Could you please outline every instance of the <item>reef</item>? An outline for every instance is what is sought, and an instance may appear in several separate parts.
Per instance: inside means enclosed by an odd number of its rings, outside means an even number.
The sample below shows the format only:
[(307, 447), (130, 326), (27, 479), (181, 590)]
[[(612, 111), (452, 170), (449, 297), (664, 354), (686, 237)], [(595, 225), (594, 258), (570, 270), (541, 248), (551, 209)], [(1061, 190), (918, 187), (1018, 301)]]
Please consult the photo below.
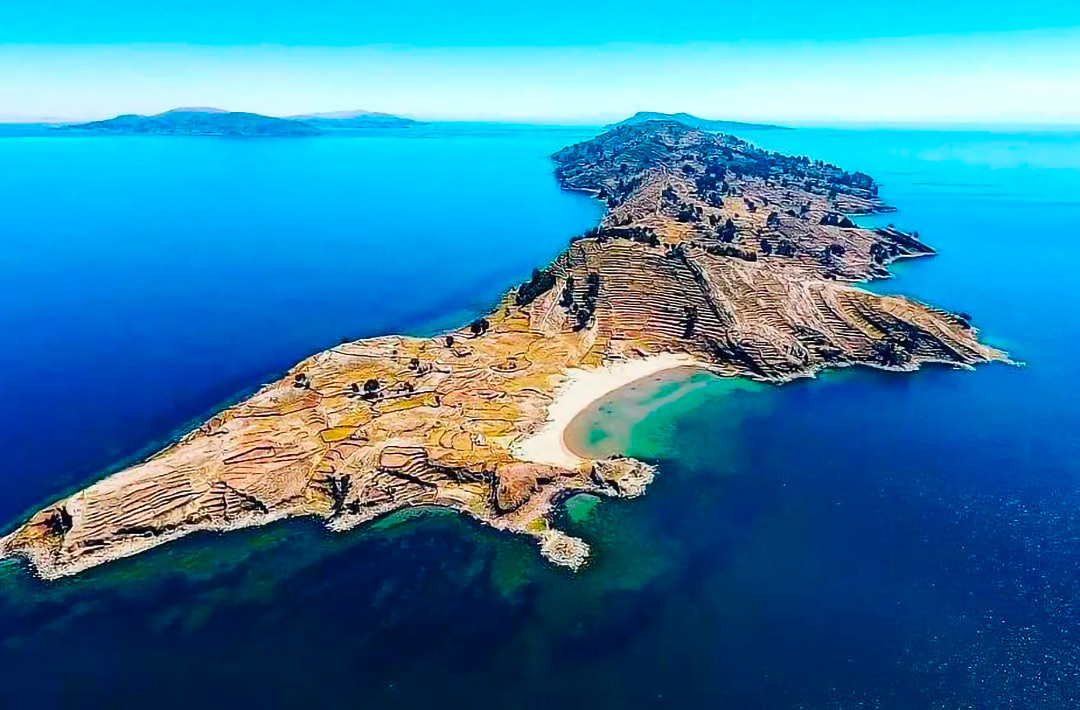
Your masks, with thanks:
[(56, 578), (146, 550), (189, 533), (260, 525), (291, 516), (317, 516), (338, 531), (409, 506), (447, 506), (501, 530), (531, 536), (552, 561), (575, 568), (587, 559), (588, 545), (553, 528), (549, 515), (562, 497), (581, 491), (613, 496), (638, 496), (654, 475), (650, 466), (630, 458), (588, 461), (560, 451), (541, 435), (578, 376), (637, 361), (690, 363), (718, 374), (781, 382), (852, 364), (908, 372), (930, 362), (965, 367), (1007, 356), (980, 342), (968, 316), (861, 289), (856, 283), (887, 276), (891, 261), (934, 253), (918, 236), (890, 228), (860, 228), (850, 216), (886, 210), (873, 179), (823, 162), (765, 151), (733, 136), (696, 129), (675, 121), (661, 120), (621, 125), (553, 155), (560, 184), (603, 200), (608, 208), (599, 226), (572, 240), (562, 255), (505, 296), (492, 312), (455, 331), (428, 338), (385, 336), (345, 343), (308, 358), (248, 399), (221, 412), (156, 455), (41, 509), (0, 541), (0, 555), (26, 558), (41, 577)]

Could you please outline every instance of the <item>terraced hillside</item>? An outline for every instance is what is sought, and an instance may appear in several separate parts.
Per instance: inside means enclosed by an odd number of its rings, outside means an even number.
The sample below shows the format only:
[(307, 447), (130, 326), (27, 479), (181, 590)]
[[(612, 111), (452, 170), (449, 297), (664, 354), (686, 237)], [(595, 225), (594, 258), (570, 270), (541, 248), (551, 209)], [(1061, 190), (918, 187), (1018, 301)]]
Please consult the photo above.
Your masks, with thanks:
[(0, 555), (26, 557), (42, 577), (58, 577), (147, 549), (196, 530), (226, 530), (298, 515), (317, 515), (339, 530), (407, 506), (438, 505), (458, 510), (496, 527), (533, 537), (551, 560), (574, 568), (584, 562), (588, 547), (549, 526), (548, 515), (559, 497), (576, 490), (623, 496), (640, 494), (654, 473), (647, 465), (628, 459), (589, 461), (550, 454), (538, 443), (553, 404), (580, 373), (647, 358), (677, 358), (723, 374), (779, 381), (853, 363), (906, 371), (932, 361), (964, 366), (1005, 356), (979, 342), (968, 318), (902, 298), (877, 296), (848, 283), (886, 275), (889, 261), (933, 253), (914, 236), (889, 229), (859, 229), (846, 215), (883, 209), (871, 178), (816, 161), (768, 153), (730, 136), (696, 131), (674, 121), (621, 126), (555, 154), (557, 177), (566, 188), (588, 192), (607, 202), (608, 210), (600, 226), (573, 241), (556, 261), (507, 294), (495, 311), (466, 327), (434, 338), (379, 337), (344, 344), (307, 359), (249, 399), (225, 411), (152, 458), (45, 507), (0, 542)]

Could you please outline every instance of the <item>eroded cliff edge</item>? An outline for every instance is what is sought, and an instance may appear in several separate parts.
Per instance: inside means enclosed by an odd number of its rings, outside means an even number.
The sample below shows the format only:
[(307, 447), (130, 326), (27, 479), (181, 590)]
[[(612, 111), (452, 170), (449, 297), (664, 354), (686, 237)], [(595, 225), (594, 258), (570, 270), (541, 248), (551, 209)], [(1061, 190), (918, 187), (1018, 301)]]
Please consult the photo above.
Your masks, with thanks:
[(587, 556), (587, 545), (551, 528), (547, 517), (558, 497), (574, 490), (625, 496), (641, 493), (653, 472), (630, 458), (557, 465), (527, 444), (544, 426), (550, 405), (571, 373), (649, 357), (678, 357), (724, 375), (779, 381), (855, 364), (905, 371), (933, 362), (961, 366), (1006, 358), (1003, 353), (980, 343), (966, 315), (950, 313), (905, 298), (880, 296), (849, 284), (886, 275), (891, 260), (934, 253), (914, 236), (890, 229), (860, 229), (845, 215), (883, 210), (872, 179), (817, 161), (765, 152), (731, 136), (696, 131), (674, 121), (621, 126), (555, 154), (556, 175), (564, 187), (593, 194), (609, 206), (600, 226), (570, 243), (560, 258), (508, 294), (491, 314), (460, 330), (430, 338), (385, 336), (343, 344), (301, 362), (283, 378), (221, 413), (152, 458), (43, 508), (0, 542), (0, 555), (25, 557), (42, 577), (55, 578), (142, 551), (197, 530), (226, 530), (298, 515), (317, 515), (341, 530), (406, 506), (435, 505), (451, 507), (498, 528), (533, 536), (550, 559), (574, 568)]

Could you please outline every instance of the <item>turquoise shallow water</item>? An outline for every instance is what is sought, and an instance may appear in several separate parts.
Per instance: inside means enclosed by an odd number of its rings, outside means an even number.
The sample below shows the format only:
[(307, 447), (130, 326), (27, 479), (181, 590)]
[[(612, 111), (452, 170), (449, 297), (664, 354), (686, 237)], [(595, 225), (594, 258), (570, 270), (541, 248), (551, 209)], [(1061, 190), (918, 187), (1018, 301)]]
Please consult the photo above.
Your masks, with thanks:
[[(1080, 704), (1076, 574), (1080, 561), (1080, 482), (1073, 345), (1080, 335), (1073, 261), (1080, 215), (1080, 143), (1075, 135), (800, 130), (750, 136), (769, 147), (808, 154), (872, 173), (899, 212), (884, 219), (918, 231), (941, 255), (901, 265), (897, 278), (873, 285), (972, 313), (986, 337), (1028, 363), (1022, 368), (993, 365), (969, 373), (936, 367), (908, 377), (854, 369), (782, 387), (744, 386), (707, 377), (643, 388), (630, 404), (597, 413), (595, 445), (628, 449), (657, 463), (660, 473), (644, 497), (626, 502), (583, 498), (569, 502), (560, 524), (591, 543), (595, 558), (577, 575), (549, 568), (528, 544), (439, 511), (417, 512), (340, 536), (302, 520), (224, 536), (199, 536), (58, 584), (42, 584), (9, 567), (0, 581), (0, 705), (115, 707), (147, 697), (163, 707), (332, 704), (377, 707), (529, 707), (1062, 708)], [(597, 217), (596, 205), (555, 190), (544, 155), (577, 134), (525, 131), (493, 135), (278, 144), (115, 139), (65, 143), (0, 138), (0, 194), (14, 197), (0, 215), (3, 326), (16, 346), (5, 348), (3, 395), (3, 505), (12, 517), (342, 335), (429, 328), (443, 314), (479, 308)], [(431, 285), (399, 300), (379, 296), (402, 274)], [(645, 417), (627, 425), (627, 405)]]

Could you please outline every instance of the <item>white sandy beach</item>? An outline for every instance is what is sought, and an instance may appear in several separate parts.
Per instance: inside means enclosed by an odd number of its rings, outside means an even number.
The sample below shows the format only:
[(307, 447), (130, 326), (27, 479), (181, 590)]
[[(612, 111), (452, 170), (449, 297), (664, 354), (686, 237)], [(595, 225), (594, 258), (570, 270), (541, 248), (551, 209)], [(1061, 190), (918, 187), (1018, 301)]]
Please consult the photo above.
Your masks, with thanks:
[(564, 440), (564, 433), (575, 417), (597, 400), (612, 392), (637, 380), (666, 370), (701, 364), (688, 355), (663, 354), (636, 360), (623, 361), (600, 367), (587, 369), (576, 368), (567, 371), (567, 379), (557, 390), (548, 411), (548, 417), (543, 427), (531, 436), (514, 445), (514, 454), (523, 460), (571, 469), (576, 469), (587, 461), (568, 449)]

